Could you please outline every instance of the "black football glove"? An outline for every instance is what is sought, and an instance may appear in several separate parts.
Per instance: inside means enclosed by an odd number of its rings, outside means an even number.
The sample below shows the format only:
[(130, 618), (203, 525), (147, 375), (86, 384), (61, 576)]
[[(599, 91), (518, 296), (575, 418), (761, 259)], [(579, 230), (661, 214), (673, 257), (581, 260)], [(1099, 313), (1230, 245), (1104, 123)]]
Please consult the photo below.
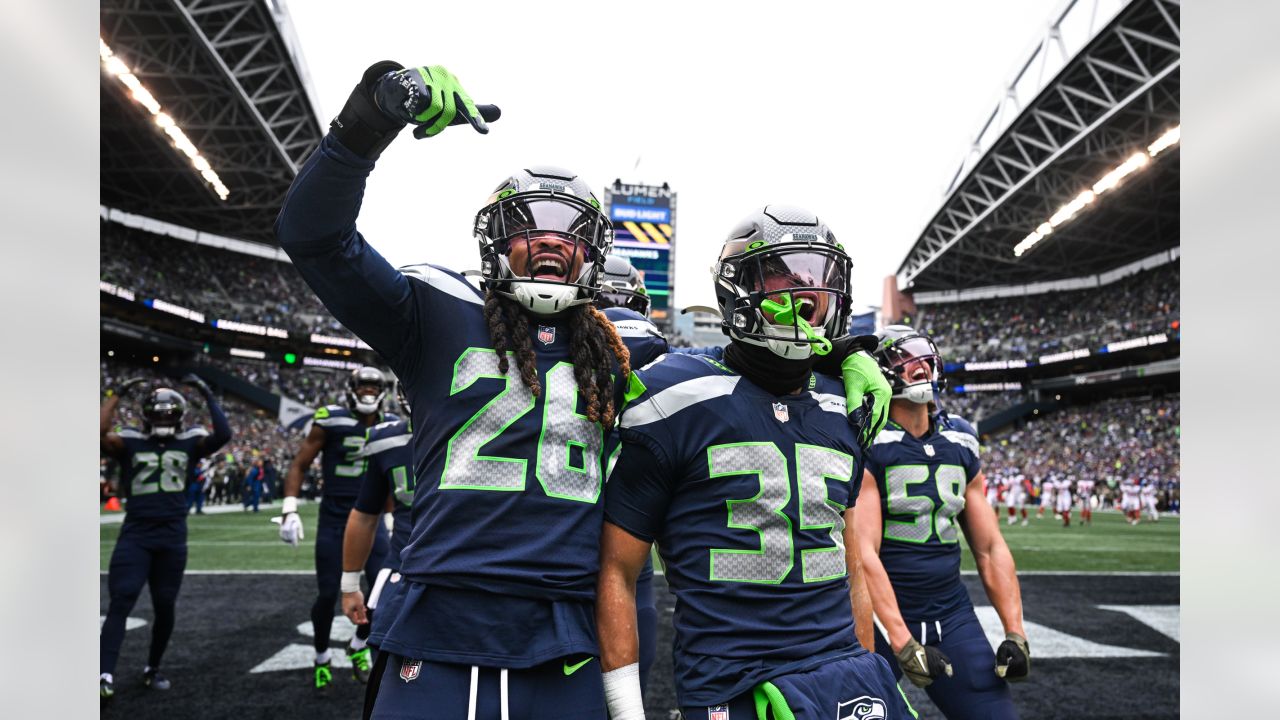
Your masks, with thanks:
[(212, 392), (210, 388), (204, 380), (194, 373), (188, 373), (181, 378), (182, 382), (194, 387), (206, 397), (211, 396)]
[(140, 377), (135, 377), (125, 381), (109, 393), (121, 398), (128, 394), (133, 388), (146, 382), (146, 378)]
[(935, 647), (924, 647), (912, 637), (896, 655), (899, 665), (912, 683), (921, 688), (927, 687), (934, 679), (943, 675), (950, 677), (954, 674), (951, 662), (945, 653)]
[(394, 70), (380, 77), (373, 89), (375, 102), (383, 113), (403, 123), (416, 125), (414, 136), (421, 139), (439, 134), (460, 115), (479, 133), (488, 134), (488, 126), (477, 107), (455, 76), (441, 65)]
[(1031, 661), (1028, 641), (1023, 637), (1015, 633), (1006, 633), (1006, 639), (997, 647), (995, 671), (998, 676), (1012, 682), (1017, 682), (1025, 680), (1029, 674)]

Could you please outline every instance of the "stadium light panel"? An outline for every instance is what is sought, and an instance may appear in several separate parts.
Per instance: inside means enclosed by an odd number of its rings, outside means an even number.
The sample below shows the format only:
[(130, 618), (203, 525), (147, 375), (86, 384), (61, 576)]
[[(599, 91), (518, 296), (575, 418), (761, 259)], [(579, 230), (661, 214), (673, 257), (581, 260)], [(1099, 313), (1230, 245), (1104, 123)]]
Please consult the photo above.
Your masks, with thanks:
[(1139, 150), (1094, 183), (1091, 189), (1083, 191), (1071, 201), (1059, 208), (1046, 222), (1042, 223), (1013, 247), (1014, 256), (1019, 257), (1058, 227), (1068, 221), (1103, 194), (1118, 186), (1125, 177), (1148, 165), (1157, 154), (1180, 141), (1180, 124), (1165, 132), (1144, 150)]
[(1148, 147), (1147, 151), (1151, 157), (1155, 157), (1160, 151), (1180, 142), (1180, 124), (1170, 129)]
[(121, 59), (116, 55), (100, 36), (100, 57), (104, 71), (116, 78), (130, 90), (130, 96), (149, 111), (157, 125), (169, 136), (175, 147), (185, 154), (199, 173), (209, 184), (221, 200), (225, 201), (229, 195), (229, 190), (199, 151), (172, 118), (166, 113), (162, 112), (161, 105)]

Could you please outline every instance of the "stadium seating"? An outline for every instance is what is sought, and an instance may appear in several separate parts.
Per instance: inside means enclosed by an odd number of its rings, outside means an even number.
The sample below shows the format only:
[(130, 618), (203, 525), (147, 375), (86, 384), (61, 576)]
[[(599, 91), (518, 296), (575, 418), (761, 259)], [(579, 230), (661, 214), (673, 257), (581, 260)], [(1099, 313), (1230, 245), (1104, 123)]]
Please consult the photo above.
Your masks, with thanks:
[(1009, 359), (1033, 359), (1041, 355), (1079, 348), (1096, 348), (1107, 343), (1169, 330), (1180, 316), (1180, 262), (1173, 262), (1094, 289), (951, 303), (920, 305), (915, 324), (931, 335), (948, 363)]
[(103, 221), (100, 226), (100, 279), (133, 291), (140, 298), (158, 298), (204, 313), (209, 320), (216, 318), (280, 328), (305, 335), (312, 333), (353, 337), (320, 303), (291, 264), (256, 256), (200, 245)]

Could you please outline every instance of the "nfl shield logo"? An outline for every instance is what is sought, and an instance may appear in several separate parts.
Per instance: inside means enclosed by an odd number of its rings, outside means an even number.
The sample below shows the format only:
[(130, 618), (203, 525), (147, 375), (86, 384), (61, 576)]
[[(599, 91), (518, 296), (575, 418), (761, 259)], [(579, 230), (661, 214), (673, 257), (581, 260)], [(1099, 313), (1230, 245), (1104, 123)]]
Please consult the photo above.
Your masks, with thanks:
[(399, 675), (402, 680), (407, 683), (418, 678), (420, 674), (423, 660), (414, 660), (406, 659), (402, 662), (402, 666)]
[(729, 720), (729, 710), (727, 705), (720, 705), (708, 708), (708, 720)]
[(776, 401), (773, 405), (774, 417), (780, 422), (785, 423), (789, 421), (789, 410), (787, 405)]
[(554, 326), (539, 326), (538, 333), (538, 338), (544, 345), (549, 345), (555, 341), (556, 330)]
[(923, 447), (926, 454), (931, 457), (935, 456), (935, 451), (934, 447), (930, 444), (925, 444)]

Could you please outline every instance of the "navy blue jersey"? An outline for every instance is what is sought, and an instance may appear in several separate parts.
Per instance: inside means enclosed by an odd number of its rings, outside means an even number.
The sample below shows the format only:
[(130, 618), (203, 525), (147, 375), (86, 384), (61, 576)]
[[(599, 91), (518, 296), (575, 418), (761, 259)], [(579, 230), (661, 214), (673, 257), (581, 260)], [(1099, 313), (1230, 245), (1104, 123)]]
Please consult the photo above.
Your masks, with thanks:
[(879, 556), (894, 589), (901, 614), (910, 621), (939, 619), (972, 605), (960, 578), (961, 553), (955, 517), (965, 508), (965, 488), (981, 471), (976, 433), (970, 424), (958, 417), (939, 414), (932, 419), (926, 437), (916, 438), (891, 420), (878, 435), (868, 453), (866, 467), (876, 481), (880, 493), (883, 534)]
[(359, 457), (367, 461), (367, 473), (354, 506), (358, 510), (367, 514), (376, 515), (383, 513), (388, 496), (393, 499), (393, 528), (384, 566), (400, 571), (400, 553), (407, 544), (412, 524), (410, 517), (414, 487), (413, 462), (410, 443), (412, 431), (408, 421), (400, 420), (380, 424), (368, 429), (364, 445)]
[(185, 493), (189, 479), (194, 478), (198, 459), (211, 454), (226, 441), (216, 443), (208, 431), (199, 427), (193, 427), (168, 438), (154, 437), (139, 430), (130, 428), (122, 429), (117, 433), (125, 445), (118, 457), (121, 464), (120, 491), (127, 498), (126, 511), (126, 522), (140, 519), (153, 520), (185, 518), (188, 510)]
[[(323, 485), (323, 496), (325, 500), (339, 500), (348, 505), (358, 494), (366, 473), (366, 461), (359, 456), (369, 427), (347, 408), (337, 405), (327, 405), (316, 410), (312, 423), (325, 429), (325, 438), (321, 453)], [(395, 421), (399, 419), (395, 414), (379, 414), (379, 422)]]
[[(410, 541), (401, 556), (403, 574), (410, 580), (441, 588), (483, 592), (491, 608), (499, 596), (587, 603), (593, 598), (602, 515), (599, 497), (603, 483), (605, 428), (586, 419), (569, 354), (571, 329), (567, 318), (547, 319), (528, 316), (528, 336), (535, 351), (540, 393), (535, 397), (522, 382), (514, 352), (506, 375), (499, 371), (480, 292), (457, 273), (427, 264), (396, 270), (365, 242), (354, 226), (366, 178), (373, 166), (328, 135), (302, 168), (289, 191), (276, 225), (277, 238), (302, 276), (333, 315), (386, 359), (406, 389), (413, 419), (414, 492)], [(404, 608), (415, 619), (391, 625), (385, 647), (414, 657), (461, 658), (459, 653), (411, 654), (426, 646), (400, 640), (427, 627), (413, 605), (422, 594), (409, 590)], [(635, 366), (644, 364), (664, 342), (647, 334), (625, 338)], [(449, 625), (455, 648), (464, 646), (489, 629), (464, 617)], [(519, 642), (485, 655), (485, 661), (516, 663)], [(575, 629), (594, 645), (593, 627)], [(474, 602), (457, 605), (468, 612)]]
[(719, 704), (771, 677), (805, 670), (856, 650), (843, 536), (845, 510), (853, 505), (860, 485), (861, 463), (856, 433), (847, 419), (843, 389), (838, 382), (814, 375), (800, 394), (775, 397), (708, 356), (670, 354), (635, 374), (620, 423), (623, 448), (608, 485), (606, 518), (641, 539), (657, 543), (676, 597), (674, 654), (677, 690), (681, 706)]

